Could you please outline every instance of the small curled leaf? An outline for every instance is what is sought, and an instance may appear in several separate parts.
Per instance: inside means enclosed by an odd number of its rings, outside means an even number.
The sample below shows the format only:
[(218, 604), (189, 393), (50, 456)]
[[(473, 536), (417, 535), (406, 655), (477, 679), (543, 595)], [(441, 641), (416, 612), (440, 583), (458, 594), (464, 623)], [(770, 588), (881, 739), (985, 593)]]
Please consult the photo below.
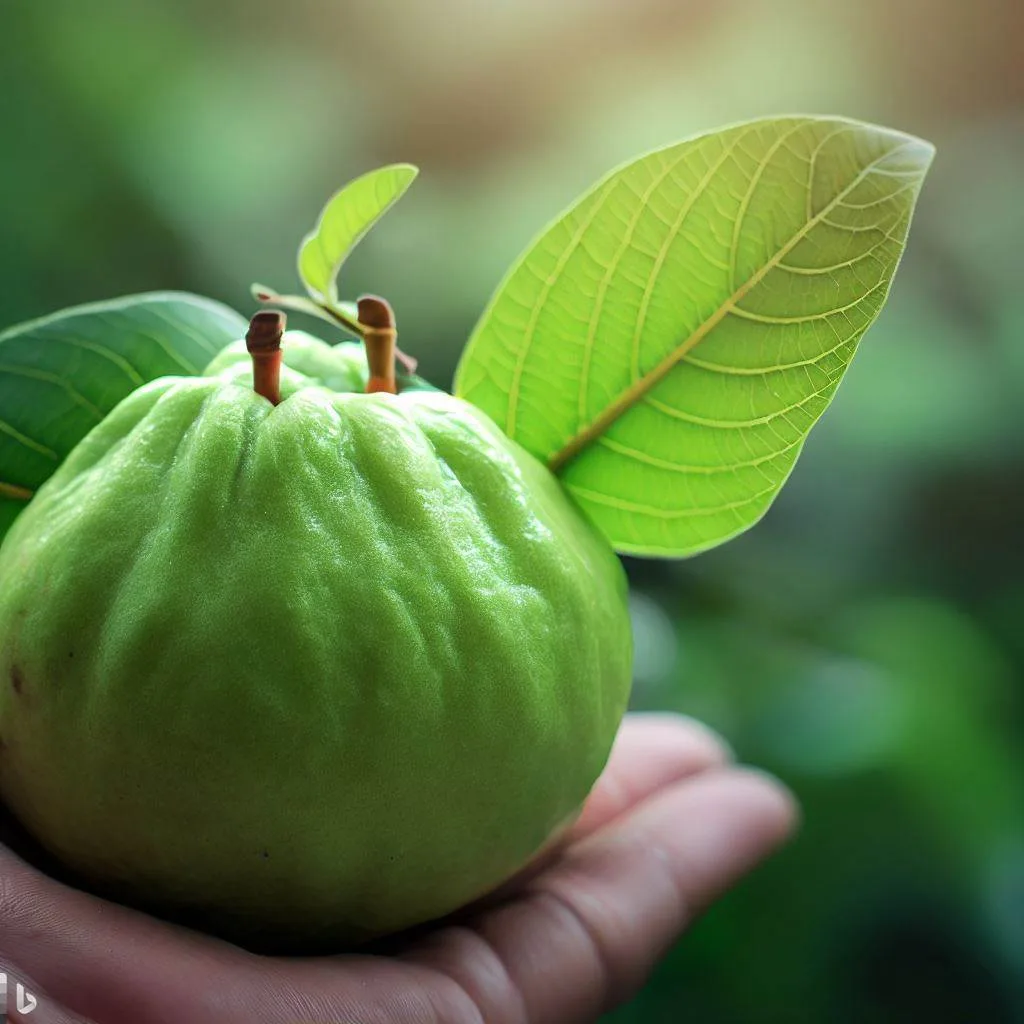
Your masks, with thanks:
[(405, 192), (418, 174), (418, 169), (410, 164), (394, 164), (367, 173), (347, 184), (330, 199), (324, 208), (316, 228), (304, 239), (299, 250), (298, 269), (301, 278), (314, 300), (334, 305), (338, 300), (336, 277), (342, 265), (354, 247), (380, 218)]

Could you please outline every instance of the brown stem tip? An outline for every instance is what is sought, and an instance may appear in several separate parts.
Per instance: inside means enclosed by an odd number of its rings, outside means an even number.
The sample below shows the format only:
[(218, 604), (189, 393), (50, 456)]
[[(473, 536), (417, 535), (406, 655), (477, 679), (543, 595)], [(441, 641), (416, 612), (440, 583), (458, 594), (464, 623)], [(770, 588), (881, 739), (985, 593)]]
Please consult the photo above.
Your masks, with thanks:
[(280, 375), (281, 359), (280, 342), (287, 323), (285, 313), (275, 310), (259, 311), (253, 316), (245, 339), (253, 364), (254, 392), (268, 399), (275, 406), (280, 403)]
[(385, 392), (393, 394), (397, 393), (395, 370), (396, 340), (397, 336), (394, 313), (387, 301), (378, 296), (364, 295), (357, 300), (358, 318), (364, 329), (363, 337), (369, 370), (369, 376), (366, 388), (367, 393)]

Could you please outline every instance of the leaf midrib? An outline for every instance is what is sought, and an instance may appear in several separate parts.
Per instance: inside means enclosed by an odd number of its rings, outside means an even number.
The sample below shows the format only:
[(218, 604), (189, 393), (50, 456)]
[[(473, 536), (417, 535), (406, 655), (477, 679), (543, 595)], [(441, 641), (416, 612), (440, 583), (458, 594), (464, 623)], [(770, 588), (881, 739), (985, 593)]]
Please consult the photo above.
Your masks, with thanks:
[(822, 221), (882, 163), (914, 143), (909, 139), (872, 161), (843, 189), (782, 246), (679, 345), (646, 374), (635, 381), (593, 421), (575, 434), (563, 447), (549, 457), (548, 466), (556, 474), (578, 455), (667, 375), (683, 357), (696, 347), (779, 262)]
[(19, 501), (27, 502), (33, 497), (34, 493), (32, 490), (13, 484), (0, 481), (0, 499), (4, 498)]

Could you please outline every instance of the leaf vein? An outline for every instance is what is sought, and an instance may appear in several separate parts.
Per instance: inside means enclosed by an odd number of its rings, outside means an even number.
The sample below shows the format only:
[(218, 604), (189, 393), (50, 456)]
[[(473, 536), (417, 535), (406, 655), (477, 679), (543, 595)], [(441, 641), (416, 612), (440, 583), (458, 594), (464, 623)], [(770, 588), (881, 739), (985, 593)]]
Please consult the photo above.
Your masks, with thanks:
[(753, 504), (775, 490), (775, 484), (762, 489), (745, 499), (713, 506), (669, 510), (634, 502), (601, 492), (594, 491), (571, 483), (566, 483), (567, 489), (587, 500), (623, 511), (668, 520), (716, 515), (724, 511), (736, 510)]
[(64, 391), (75, 402), (91, 413), (98, 421), (104, 419), (104, 413), (76, 389), (66, 380), (46, 371), (38, 370), (5, 364), (0, 364), (0, 373), (37, 380), (57, 387)]
[(758, 313), (735, 304), (729, 311), (729, 315), (767, 325), (793, 325), (828, 319), (858, 306), (887, 283), (883, 278), (859, 297), (848, 304), (812, 314), (789, 317), (782, 317)]
[(99, 344), (61, 335), (48, 330), (45, 337), (50, 341), (92, 352), (108, 360), (118, 367), (136, 387), (145, 383), (145, 378), (123, 356), (111, 349)]
[(29, 501), (34, 496), (34, 492), (30, 489), (2, 481), (0, 481), (0, 498), (19, 501)]
[(59, 455), (53, 450), (22, 433), (5, 421), (0, 420), (0, 430), (25, 447), (56, 462), (60, 461)]
[(509, 390), (509, 400), (506, 418), (506, 434), (511, 438), (515, 439), (518, 398), (524, 367), (534, 340), (541, 310), (547, 298), (568, 262), (583, 238), (587, 230), (618, 184), (618, 180), (612, 177), (596, 195), (593, 206), (571, 237), (569, 243), (559, 257), (551, 274), (547, 277), (540, 296), (531, 309), (531, 315), (521, 342)]
[(688, 337), (642, 378), (630, 384), (604, 412), (590, 424), (567, 441), (549, 460), (549, 468), (556, 472), (583, 449), (588, 442), (601, 433), (638, 399), (656, 384), (729, 313), (732, 308), (754, 287), (819, 223), (823, 221), (834, 207), (874, 171), (878, 164), (911, 143), (906, 142), (868, 163), (848, 185), (842, 190), (809, 222), (799, 230), (738, 288)]
[(174, 321), (163, 311), (158, 308), (154, 308), (149, 311), (157, 318), (162, 320), (176, 330), (188, 335), (202, 349), (211, 355), (216, 355), (219, 349), (205, 338), (194, 326), (183, 321)]
[(650, 183), (642, 195), (636, 195), (639, 203), (626, 225), (621, 243), (607, 267), (599, 285), (588, 326), (583, 352), (578, 393), (578, 422), (583, 422), (587, 414), (587, 405), (591, 357), (608, 287), (626, 253), (630, 250), (635, 232), (640, 220), (646, 211), (650, 210), (649, 199), (685, 157), (685, 152), (663, 167)]
[(705, 190), (719, 169), (740, 146), (749, 131), (738, 135), (709, 166), (684, 205), (680, 208), (669, 234), (660, 247), (656, 261), (650, 272), (637, 314), (631, 346), (631, 380), (636, 381), (640, 376), (640, 341), (646, 321), (653, 295), (654, 288), (659, 277), (672, 243), (682, 229), (697, 200)]
[(737, 257), (740, 237), (750, 202), (761, 178), (775, 153), (783, 144), (788, 137), (805, 127), (805, 122), (798, 122), (787, 131), (778, 137), (758, 161), (754, 171), (751, 175), (747, 188), (735, 217), (730, 252), (729, 286), (731, 292), (736, 290)]
[(711, 476), (735, 472), (741, 469), (757, 467), (764, 463), (773, 461), (801, 442), (801, 438), (788, 442), (779, 448), (763, 455), (747, 460), (729, 463), (724, 460), (720, 466), (705, 466), (684, 464), (661, 458), (618, 442), (604, 434), (597, 443), (631, 460), (665, 470), (682, 474)]

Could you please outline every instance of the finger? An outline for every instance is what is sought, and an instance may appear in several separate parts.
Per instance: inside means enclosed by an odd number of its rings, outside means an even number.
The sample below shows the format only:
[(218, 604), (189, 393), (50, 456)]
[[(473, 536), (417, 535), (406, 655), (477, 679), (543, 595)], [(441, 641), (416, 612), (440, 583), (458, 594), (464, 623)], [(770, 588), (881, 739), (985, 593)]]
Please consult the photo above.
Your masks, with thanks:
[(562, 832), (552, 837), (528, 864), (499, 886), (454, 915), (456, 921), (506, 900), (557, 860), (564, 848), (604, 826), (663, 787), (698, 773), (727, 763), (731, 758), (731, 752), (722, 738), (697, 720), (682, 715), (652, 712), (630, 714), (623, 721), (604, 770), (590, 794), (579, 817)]
[(101, 1024), (247, 1024), (257, 1020), (269, 1024), (336, 1024), (348, 1020), (366, 1024), (420, 1024), (425, 1021), (473, 1020), (475, 1011), (467, 995), (450, 979), (428, 968), (382, 958), (353, 956), (295, 959), (259, 957), (232, 945), (100, 899), (46, 877), (0, 846), (0, 956), (29, 966), (39, 987), (84, 1017), (54, 1016), (54, 1024), (81, 1024), (87, 1018)]
[(627, 716), (620, 729), (605, 769), (588, 798), (581, 815), (565, 838), (575, 841), (595, 831), (665, 786), (710, 768), (722, 765), (731, 759), (731, 752), (722, 738), (700, 722), (686, 716), (662, 713), (638, 713)]
[[(35, 981), (7, 960), (0, 956), (0, 979), (5, 979), (6, 984), (0, 984), (0, 1021), (31, 1018), (32, 1024), (93, 1024), (83, 1017), (73, 1014), (50, 998)], [(4, 1016), (5, 1009), (10, 1016)]]
[(522, 900), (493, 910), (476, 923), (476, 935), (464, 929), (445, 946), (429, 939), (411, 958), (449, 974), (473, 997), (486, 1020), (500, 1022), (525, 1019), (534, 1024), (563, 1024), (592, 1020), (629, 996), (641, 985), (658, 959), (705, 906), (781, 843), (793, 826), (796, 808), (781, 784), (748, 770), (723, 768), (696, 775), (659, 792), (634, 810), (570, 848), (550, 871), (529, 885)]
[[(248, 1020), (257, 1005), (267, 1021), (279, 1019), (276, 1011), (285, 1006), (300, 1006), (310, 1020), (313, 1005), (329, 1014), (358, 998), (365, 1023), (378, 1019), (394, 1021), (427, 1019), (439, 1005), (450, 1009), (464, 1002), (463, 992), (445, 978), (425, 969), (418, 978), (406, 977), (411, 965), (361, 958), (340, 958), (327, 962), (266, 961), (217, 940), (98, 899), (45, 876), (0, 847), (0, 949), (31, 965), (43, 982), (76, 1009), (108, 1024), (177, 1021), (185, 1011), (193, 1022)], [(603, 821), (665, 782), (704, 768), (725, 756), (704, 727), (674, 716), (630, 716), (608, 766), (623, 779), (617, 790), (601, 798), (605, 809), (590, 822)], [(383, 1003), (369, 997), (374, 992), (381, 994)]]
[[(340, 1024), (343, 1020), (369, 1024), (422, 1024), (426, 1021), (474, 1020), (476, 1012), (467, 995), (452, 980), (425, 967), (366, 956), (342, 956), (300, 959), (261, 957), (214, 938), (101, 899), (49, 877), (0, 842), (0, 971), (8, 971), (11, 992), (19, 981), (39, 1002), (30, 1019), (41, 1024), (249, 1024)], [(42, 860), (40, 853), (0, 808), (0, 831), (14, 838), (18, 849)], [(12, 962), (30, 966), (31, 978), (11, 967)]]

